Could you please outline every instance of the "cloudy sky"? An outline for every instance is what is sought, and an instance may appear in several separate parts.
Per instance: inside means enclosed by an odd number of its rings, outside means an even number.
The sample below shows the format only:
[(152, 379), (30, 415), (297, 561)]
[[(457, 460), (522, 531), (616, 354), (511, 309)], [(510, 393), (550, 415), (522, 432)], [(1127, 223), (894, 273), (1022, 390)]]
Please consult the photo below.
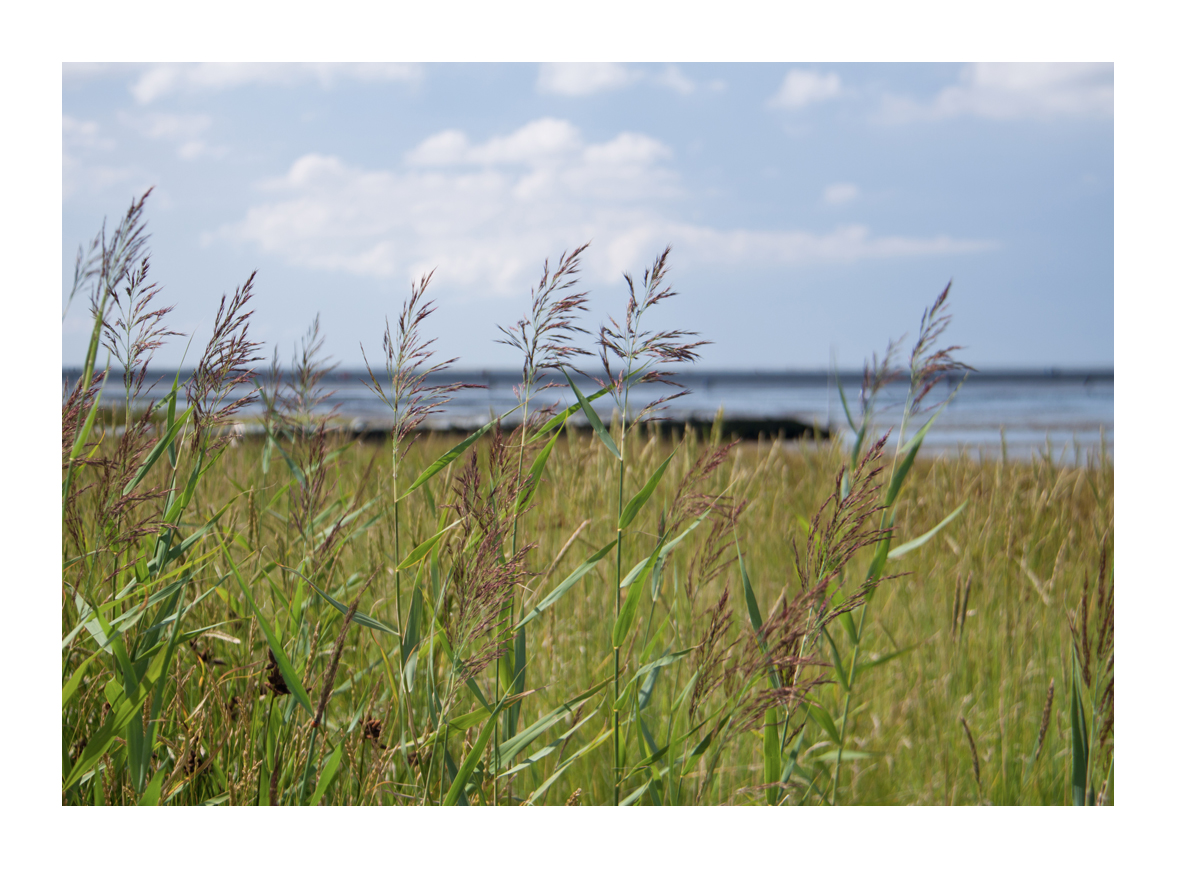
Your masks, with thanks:
[[(258, 270), (255, 337), (286, 356), (318, 312), (331, 354), (345, 366), (361, 365), (360, 346), (378, 350), (385, 316), (394, 317), (415, 278), (434, 268), (437, 348), (468, 367), (515, 366), (513, 354), (494, 342), (496, 327), (519, 319), (545, 260), (591, 239), (581, 282), (593, 298), (588, 327), (623, 309), (623, 271), (639, 272), (669, 243), (676, 296), (659, 311), (655, 327), (697, 330), (709, 341), (704, 364), (717, 368), (825, 368), (833, 352), (845, 368), (917, 327), (922, 308), (952, 279), (953, 341), (968, 346), (963, 358), (981, 367), (1107, 366), (1113, 363), (1113, 76), (1111, 64), (1016, 65), (898, 64), (103, 65), (65, 64), (62, 78), (63, 306), (77, 247), (149, 186), (154, 275), (175, 310), (171, 325), (203, 342), (220, 296)], [(63, 365), (79, 363), (88, 331), (85, 304), (76, 301), (63, 322)], [(162, 365), (179, 362), (182, 340), (156, 356)]]

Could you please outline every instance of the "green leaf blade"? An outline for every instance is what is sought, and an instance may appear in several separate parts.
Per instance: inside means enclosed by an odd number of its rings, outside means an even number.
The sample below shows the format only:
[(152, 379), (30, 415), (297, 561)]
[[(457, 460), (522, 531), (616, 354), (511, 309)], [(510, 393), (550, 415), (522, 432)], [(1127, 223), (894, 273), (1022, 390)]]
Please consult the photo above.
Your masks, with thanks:
[(278, 641), (273, 629), (265, 618), (253, 597), (248, 585), (243, 578), (231, 557), (226, 546), (222, 545), (222, 550), (229, 565), (267, 640), (284, 680), (300, 705), (313, 717), (314, 711), (311, 701), (297, 674)]
[(427, 467), (410, 486), (396, 499), (400, 501), (423, 485), (430, 479), (459, 457), (500, 421), (501, 417), (496, 417), (470, 435), (460, 443), (446, 452)]
[(159, 458), (171, 445), (193, 411), (193, 407), (189, 407), (170, 425), (166, 433), (155, 445), (141, 465), (134, 476), (127, 484), (122, 492), (123, 497), (130, 494), (142, 480)]
[(612, 437), (593, 408), (590, 401), (583, 395), (566, 370), (561, 369), (578, 400), (580, 407), (584, 412), (594, 431), (605, 446), (618, 460), (622, 462), (622, 457)]
[(525, 616), (517, 625), (517, 629), (521, 628), (536, 618), (560, 599), (586, 574), (611, 551), (616, 544), (615, 539), (597, 552), (577, 568)]
[(629, 526), (652, 495), (671, 461), (677, 452), (677, 447), (656, 470), (639, 492), (633, 496), (622, 512), (619, 522), (619, 529), (623, 530)]
[(932, 539), (958, 515), (970, 502), (966, 499), (942, 521), (929, 531), (918, 537), (889, 551), (887, 558), (891, 560), (899, 558), (909, 552), (921, 547)]

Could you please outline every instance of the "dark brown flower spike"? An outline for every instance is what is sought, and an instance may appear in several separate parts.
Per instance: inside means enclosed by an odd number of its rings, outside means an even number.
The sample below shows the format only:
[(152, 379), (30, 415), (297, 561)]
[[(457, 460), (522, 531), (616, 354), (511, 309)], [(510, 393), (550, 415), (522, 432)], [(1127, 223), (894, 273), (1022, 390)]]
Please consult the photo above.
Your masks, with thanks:
[[(267, 667), (267, 680), (265, 688), (268, 688), (270, 693), (276, 696), (283, 696), (291, 693), (282, 675), (277, 661), (272, 650), (268, 650), (269, 660)], [(264, 689), (262, 693), (266, 693)]]

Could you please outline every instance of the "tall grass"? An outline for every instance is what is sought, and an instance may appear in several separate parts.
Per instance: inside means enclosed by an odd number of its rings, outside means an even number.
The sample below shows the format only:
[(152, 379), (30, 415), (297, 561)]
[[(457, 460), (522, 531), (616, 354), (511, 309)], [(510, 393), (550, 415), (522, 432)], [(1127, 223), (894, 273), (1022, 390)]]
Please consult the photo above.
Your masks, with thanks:
[[(258, 348), (247, 337), (251, 280), (225, 301), (191, 382), (175, 382), (159, 408), (133, 407), (167, 310), (153, 308), (140, 201), (79, 260), (78, 292), (89, 293), (96, 322), (84, 374), (63, 405), (63, 803), (410, 804), (1036, 803), (1113, 801), (1112, 630), (1113, 470), (1109, 462), (1060, 468), (1047, 455), (1028, 463), (917, 456), (936, 409), (920, 408), (929, 383), (960, 365), (942, 346), (947, 289), (926, 312), (905, 373), (912, 377), (904, 423), (894, 442), (872, 428), (873, 398), (895, 370), (890, 355), (868, 367), (858, 414), (845, 402), (854, 440), (843, 444), (731, 443), (719, 431), (663, 437), (653, 407), (630, 407), (632, 385), (671, 379), (665, 364), (693, 360), (701, 346), (690, 333), (650, 328), (670, 297), (667, 249), (629, 290), (627, 312), (596, 333), (603, 378), (591, 396), (554, 372), (578, 363), (586, 298), (574, 288), (582, 247), (544, 268), (528, 313), (502, 336), (521, 353), (520, 424), (508, 432), (493, 422), (467, 438), (427, 433), (419, 425), (450, 393), (429, 388), (428, 277), (415, 284), (396, 324), (388, 324), (371, 386), (387, 403), (395, 424), (386, 441), (354, 441), (333, 422), (317, 323), (307, 333), (288, 372), (274, 359), (265, 378), (252, 372)], [(127, 335), (122, 427), (99, 422), (98, 342)], [(265, 427), (262, 439), (231, 440), (226, 427), (256, 393)], [(546, 385), (569, 383), (566, 407), (544, 405)], [(1069, 686), (1070, 705), (1054, 699), (1054, 684)], [(597, 412), (613, 400), (611, 425)]]

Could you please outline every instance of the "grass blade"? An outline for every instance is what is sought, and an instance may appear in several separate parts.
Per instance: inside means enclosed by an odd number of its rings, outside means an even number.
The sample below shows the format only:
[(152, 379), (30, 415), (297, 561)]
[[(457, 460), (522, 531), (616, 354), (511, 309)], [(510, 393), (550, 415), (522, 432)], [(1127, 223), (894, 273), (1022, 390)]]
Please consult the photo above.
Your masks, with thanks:
[(841, 744), (841, 739), (838, 733), (838, 730), (830, 714), (823, 708), (811, 702), (807, 707), (808, 714), (812, 718), (823, 728), (836, 745)]
[(404, 570), (424, 560), (437, 545), (445, 534), (461, 523), (463, 519), (458, 519), (420, 544), (407, 555), (397, 567), (397, 570)]
[(158, 806), (160, 801), (163, 781), (165, 776), (165, 769), (159, 769), (152, 778), (139, 801), (137, 805), (144, 806)]
[(421, 486), (443, 469), (458, 458), (469, 448), (500, 421), (502, 417), (496, 417), (469, 436), (456, 446), (450, 449), (426, 468), (411, 485), (411, 486), (398, 496), (397, 501), (402, 500)]
[(128, 722), (136, 715), (142, 714), (142, 705), (150, 689), (162, 671), (162, 659), (158, 657), (144, 676), (131, 696), (125, 697), (113, 708), (102, 725), (89, 740), (79, 759), (63, 782), (62, 791), (67, 790), (79, 781), (107, 752), (112, 744), (124, 731)]
[(550, 438), (547, 443), (534, 460), (528, 475), (526, 483), (519, 493), (516, 500), (516, 513), (522, 512), (529, 506), (539, 488), (539, 483), (549, 457), (560, 433), (559, 429)]
[(408, 656), (416, 649), (420, 641), (420, 629), (422, 616), (423, 602), (421, 589), (419, 585), (415, 585), (412, 595), (405, 633), (401, 646), (402, 661), (407, 660)]
[[(580, 409), (579, 404), (571, 406), (554, 417), (546, 423), (536, 433), (536, 437), (542, 436), (559, 427), (572, 415)], [(588, 401), (591, 402), (602, 398), (610, 392), (610, 387), (604, 387), (588, 397)]]
[(1077, 656), (1073, 654), (1072, 671), (1072, 691), (1070, 716), (1071, 720), (1072, 764), (1072, 783), (1073, 805), (1078, 806), (1086, 805), (1088, 747), (1086, 719), (1079, 687), (1079, 664)]
[(946, 526), (968, 505), (969, 501), (966, 499), (942, 521), (929, 531), (918, 537), (889, 551), (888, 559), (895, 559), (924, 545)]
[(762, 744), (764, 759), (764, 783), (769, 786), (766, 792), (766, 800), (769, 805), (775, 805), (780, 799), (779, 793), (780, 789), (777, 785), (781, 777), (782, 772), (780, 739), (778, 723), (778, 712), (775, 707), (771, 707), (765, 711), (765, 720)]
[(741, 573), (746, 606), (748, 611), (750, 622), (756, 635), (756, 640), (762, 651), (766, 651), (766, 646), (761, 632), (762, 626), (762, 618), (756, 597), (752, 588), (749, 574), (747, 570), (737, 538), (736, 543), (739, 566)]
[(296, 672), (282, 649), (272, 628), (264, 617), (256, 603), (248, 586), (231, 557), (226, 546), (222, 542), (222, 549), (226, 559), (245, 597), (256, 617), (287, 685), (300, 705), (302, 705), (309, 715), (314, 716), (314, 710), (311, 701)]
[(868, 759), (882, 756), (877, 752), (845, 749), (840, 752), (836, 749), (832, 749), (812, 759), (818, 762), (828, 763), (837, 761), (839, 757), (843, 760)]
[(579, 695), (567, 701), (523, 730), (514, 737), (503, 742), (500, 747), (499, 754), (503, 765), (509, 765), (516, 755), (558, 722), (566, 715), (572, 712), (612, 682), (611, 678), (601, 682)]
[(872, 660), (859, 661), (856, 666), (857, 673), (863, 673), (873, 668), (884, 664), (917, 648), (920, 644), (919, 643), (882, 655)]
[(524, 617), (517, 625), (517, 629), (521, 628), (534, 619), (564, 596), (592, 567), (607, 555), (616, 544), (616, 540), (613, 540), (592, 556), (575, 570)]
[(123, 497), (131, 493), (158, 459), (172, 444), (193, 411), (193, 407), (189, 407), (170, 425), (166, 433), (154, 446), (131, 480), (127, 484), (122, 492)]
[[(63, 512), (65, 510), (66, 502), (72, 483), (75, 466), (75, 461), (83, 448), (88, 438), (96, 419), (106, 381), (105, 376), (89, 412), (82, 426), (77, 433), (69, 457), (69, 461), (62, 489)], [(102, 324), (98, 323), (96, 328)]]
[(622, 512), (619, 522), (619, 529), (625, 529), (631, 524), (638, 513), (652, 495), (671, 461), (677, 452), (677, 447), (656, 470), (640, 491), (631, 499)]
[[(663, 563), (668, 555), (700, 524), (706, 519), (710, 512), (709, 509), (696, 519), (677, 537), (662, 547), (661, 553), (655, 561), (655, 570), (658, 570), (658, 563)], [(643, 569), (649, 564), (651, 559), (648, 557), (636, 563), (620, 584), (620, 588), (628, 588), (640, 575)]]
[(559, 765), (550, 777), (538, 788), (528, 796), (522, 805), (534, 805), (535, 800), (539, 799), (563, 774), (571, 765), (583, 755), (595, 749), (601, 745), (607, 743), (613, 732), (613, 728), (607, 728), (592, 741), (571, 755)]
[(341, 742), (332, 753), (325, 764), (316, 787), (309, 801), (309, 805), (318, 805), (337, 776), (343, 752), (343, 746)]
[(573, 381), (570, 375), (565, 370), (561, 369), (574, 392), (582, 409), (595, 432), (607, 449), (621, 462), (622, 457), (612, 437), (593, 408), (590, 401), (583, 395)]
[(621, 647), (633, 624), (644, 585), (659, 557), (665, 543), (664, 537), (647, 560), (639, 575), (632, 583), (633, 587), (627, 590), (626, 596), (616, 620), (612, 635), (614, 649)]
[[(455, 775), (443, 801), (443, 806), (452, 806), (458, 803), (459, 797), (463, 797), (466, 783), (477, 764), (480, 760), (488, 742), (496, 729), (490, 720), (483, 727), (478, 738), (468, 753), (465, 759)], [(497, 716), (508, 700), (509, 696), (504, 696), (492, 710), (491, 717)]]
[[(833, 638), (827, 629), (823, 629), (823, 633), (828, 643), (834, 670), (839, 683), (844, 690), (849, 691), (848, 681), (846, 671), (844, 667), (840, 653)], [(855, 669), (862, 669), (860, 666)]]
[(885, 500), (886, 506), (890, 507), (894, 502), (921, 446), (928, 432), (936, 420), (944, 410), (960, 388), (959, 384), (948, 398), (924, 424), (917, 433), (906, 445), (901, 445), (899, 450), (903, 457), (892, 477)]

